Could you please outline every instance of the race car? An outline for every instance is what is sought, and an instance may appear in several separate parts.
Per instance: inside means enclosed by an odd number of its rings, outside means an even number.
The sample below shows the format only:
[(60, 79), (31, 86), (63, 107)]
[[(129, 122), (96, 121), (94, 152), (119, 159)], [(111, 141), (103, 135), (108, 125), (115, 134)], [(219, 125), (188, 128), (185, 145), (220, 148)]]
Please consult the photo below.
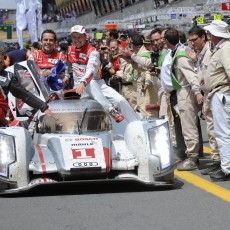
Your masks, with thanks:
[[(57, 119), (48, 116), (38, 111), (32, 119), (30, 117), (30, 123), (27, 129), (19, 126), (5, 127), (0, 128), (0, 193), (4, 194), (17, 193), (27, 191), (37, 186), (46, 184), (49, 185), (57, 183), (68, 182), (73, 183), (95, 181), (120, 181), (118, 180), (136, 181), (149, 186), (163, 186), (174, 185), (174, 163), (172, 145), (170, 138), (169, 128), (167, 120), (161, 119), (151, 119), (139, 120), (128, 123), (125, 120), (120, 123), (114, 122), (99, 103), (91, 99), (81, 99), (78, 97), (63, 97), (63, 93), (59, 91), (61, 99), (49, 102), (49, 107)], [(8, 69), (22, 78), (26, 75), (27, 85), (30, 85), (30, 91), (43, 100), (47, 102), (50, 94), (42, 81), (39, 69), (34, 62), (29, 60), (14, 65)], [(9, 95), (9, 106), (15, 118), (20, 121), (27, 120), (33, 109)]]

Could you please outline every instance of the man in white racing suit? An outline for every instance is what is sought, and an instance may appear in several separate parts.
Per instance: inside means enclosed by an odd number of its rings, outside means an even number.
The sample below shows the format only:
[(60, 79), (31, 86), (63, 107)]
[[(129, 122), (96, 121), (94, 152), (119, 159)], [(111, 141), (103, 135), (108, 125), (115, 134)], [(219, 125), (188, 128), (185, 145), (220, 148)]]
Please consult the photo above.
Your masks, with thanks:
[[(104, 80), (100, 78), (98, 72), (100, 65), (100, 56), (98, 52), (95, 47), (91, 46), (88, 42), (86, 38), (86, 32), (84, 27), (80, 25), (76, 25), (71, 28), (71, 36), (73, 45), (69, 47), (68, 52), (68, 60), (72, 67), (74, 83), (74, 87), (78, 94), (82, 94), (83, 98), (87, 94), (94, 99), (100, 103), (109, 114), (113, 117), (116, 122), (121, 122), (125, 118), (129, 122), (133, 121), (138, 120), (138, 116), (125, 99), (125, 98), (113, 89), (105, 84)], [(122, 115), (115, 109), (116, 108), (121, 111)]]

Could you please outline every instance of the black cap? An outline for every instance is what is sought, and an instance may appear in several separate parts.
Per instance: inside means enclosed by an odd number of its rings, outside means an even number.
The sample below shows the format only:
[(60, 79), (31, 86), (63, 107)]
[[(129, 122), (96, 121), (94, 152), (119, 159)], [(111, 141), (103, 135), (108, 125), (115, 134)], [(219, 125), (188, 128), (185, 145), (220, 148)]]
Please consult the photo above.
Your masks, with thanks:
[(143, 45), (143, 37), (140, 35), (133, 35), (131, 38), (132, 44), (134, 45), (138, 45), (136, 46), (140, 45)]

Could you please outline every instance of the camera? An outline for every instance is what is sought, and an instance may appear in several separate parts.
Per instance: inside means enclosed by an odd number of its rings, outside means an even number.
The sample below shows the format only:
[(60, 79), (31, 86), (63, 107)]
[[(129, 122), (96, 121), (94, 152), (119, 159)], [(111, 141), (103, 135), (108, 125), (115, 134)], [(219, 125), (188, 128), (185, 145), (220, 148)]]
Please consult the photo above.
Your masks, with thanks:
[(160, 57), (159, 51), (160, 50), (156, 49), (151, 53), (151, 59), (153, 66), (153, 67), (150, 72), (158, 72), (160, 71), (155, 68), (158, 67), (158, 61), (159, 55)]
[(103, 46), (99, 49), (102, 50), (103, 50), (103, 51), (107, 49), (109, 47)]

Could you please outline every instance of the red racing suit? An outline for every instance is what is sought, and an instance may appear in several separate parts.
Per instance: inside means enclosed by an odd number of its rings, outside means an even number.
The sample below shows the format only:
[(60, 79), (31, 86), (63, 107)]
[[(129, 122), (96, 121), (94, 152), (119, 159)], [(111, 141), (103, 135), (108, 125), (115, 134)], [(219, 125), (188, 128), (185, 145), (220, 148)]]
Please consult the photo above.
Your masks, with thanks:
[(98, 75), (98, 70), (100, 66), (100, 55), (96, 48), (91, 46), (87, 41), (84, 46), (80, 48), (76, 48), (74, 45), (69, 47), (68, 52), (68, 60), (72, 65), (74, 84), (75, 85), (82, 81), (87, 83), (86, 90), (86, 94), (81, 97), (88, 96), (88, 95), (102, 105), (102, 106), (108, 113), (112, 107), (116, 106), (115, 107), (119, 109), (128, 122), (131, 121), (137, 120), (137, 116), (134, 111), (130, 106), (128, 102), (120, 94), (110, 87), (106, 85), (104, 80), (100, 78), (99, 73)]
[(68, 50), (68, 61), (71, 63), (72, 67), (74, 81), (74, 85), (78, 84), (80, 81), (84, 81), (88, 84), (92, 79), (99, 80), (100, 80), (100, 77), (98, 73), (98, 70), (100, 66), (100, 61), (99, 54), (95, 47), (94, 47), (87, 42), (86, 43), (83, 47), (77, 49), (75, 45), (70, 46)]
[[(34, 60), (37, 64), (38, 66), (41, 70), (41, 75), (43, 75), (42, 73), (53, 68), (58, 60), (62, 60), (65, 64), (67, 60), (67, 56), (64, 53), (53, 50), (53, 52), (49, 54), (45, 54), (42, 50), (37, 50), (39, 51), (34, 52), (30, 55), (29, 60)], [(42, 80), (48, 91), (50, 91), (50, 88), (46, 80), (46, 78), (42, 78)], [(66, 78), (61, 80), (67, 85), (68, 83), (68, 78)]]
[(40, 69), (50, 69), (55, 66), (56, 61), (58, 60), (62, 60), (64, 63), (66, 60), (66, 55), (62, 53), (55, 50), (50, 54), (46, 54), (41, 50), (36, 51), (38, 52), (33, 52), (32, 55), (33, 56), (28, 59), (32, 60), (31, 59), (35, 61)]

